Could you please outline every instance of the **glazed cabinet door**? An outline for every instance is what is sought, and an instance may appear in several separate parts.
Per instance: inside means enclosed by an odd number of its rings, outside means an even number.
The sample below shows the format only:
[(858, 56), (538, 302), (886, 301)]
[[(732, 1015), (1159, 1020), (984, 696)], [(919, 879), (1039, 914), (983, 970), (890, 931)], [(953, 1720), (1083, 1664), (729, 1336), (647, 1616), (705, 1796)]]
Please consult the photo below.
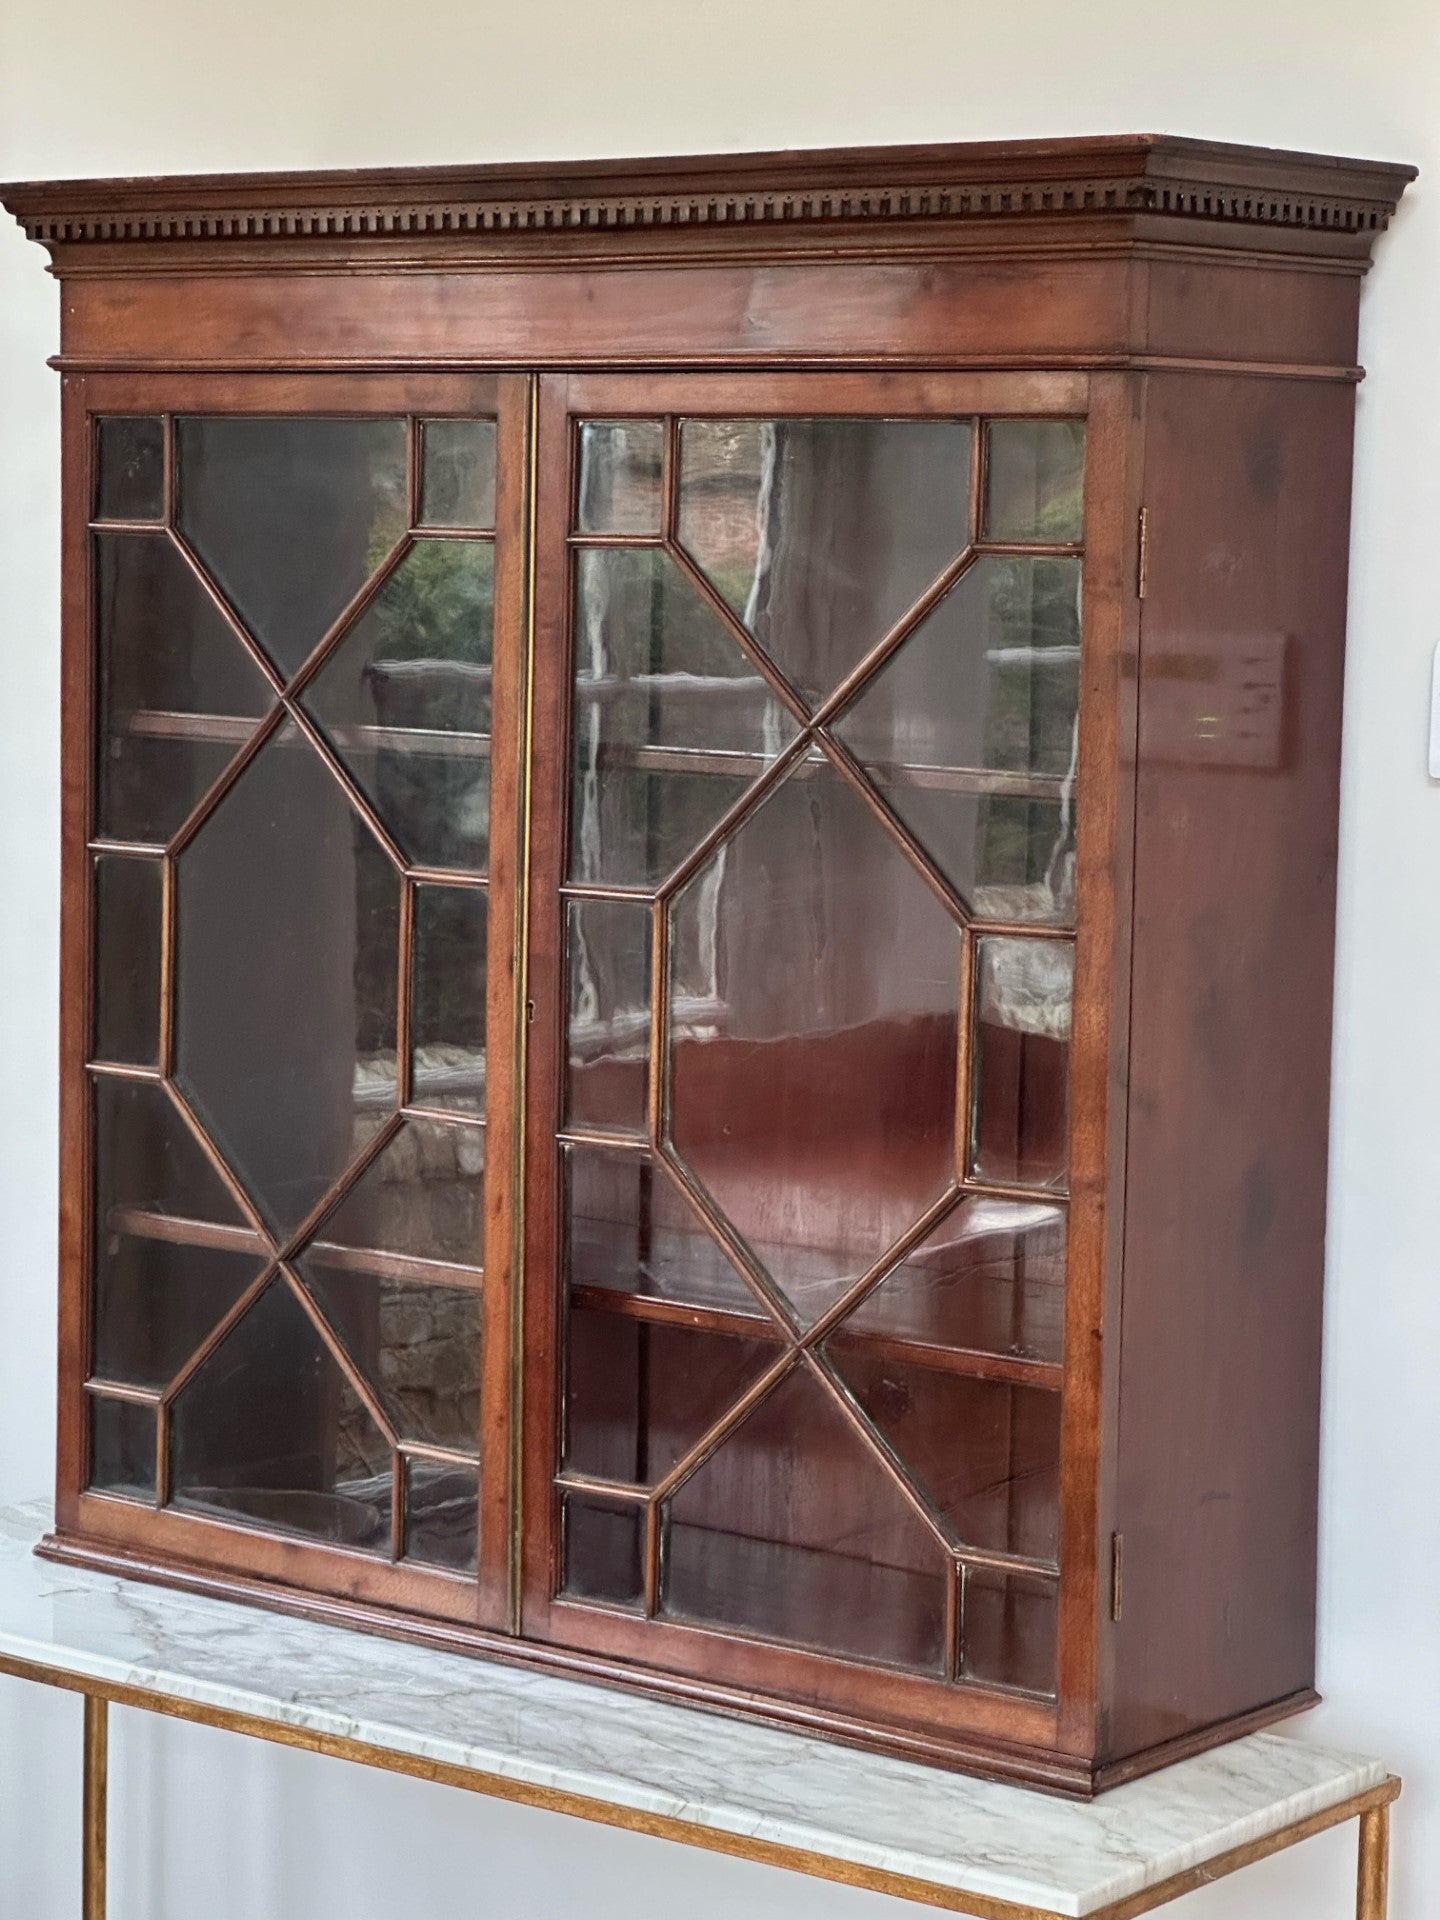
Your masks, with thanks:
[(1067, 378), (757, 374), (542, 380), (537, 505), (536, 744), (531, 846), (525, 1632), (681, 1672), (703, 1693), (760, 1686), (842, 1716), (984, 1730), (1039, 1747), (1055, 1740), (1076, 868), (1086, 383)]
[(515, 801), (524, 564), (525, 382), (488, 380), (125, 376), (67, 382), (70, 537), (89, 595), (66, 611), (72, 751), (67, 770), (69, 952), (84, 959), (66, 994), (67, 1288), (62, 1490), (84, 1530), (234, 1569), (485, 1623), (507, 1617), (508, 1192), (485, 1199), (490, 1136), (511, 1137)]

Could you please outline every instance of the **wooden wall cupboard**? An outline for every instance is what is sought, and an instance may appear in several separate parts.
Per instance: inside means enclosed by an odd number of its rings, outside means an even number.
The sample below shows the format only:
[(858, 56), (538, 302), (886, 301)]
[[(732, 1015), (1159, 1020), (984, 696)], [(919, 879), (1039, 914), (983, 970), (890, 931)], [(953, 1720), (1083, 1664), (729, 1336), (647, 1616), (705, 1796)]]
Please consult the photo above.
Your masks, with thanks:
[(1313, 1699), (1315, 1497), (1337, 774), (1358, 286), (1408, 168), (1151, 137), (526, 169), (51, 183), (2, 191), (61, 276), (65, 503), (63, 1173), (59, 1476), (53, 1553), (830, 1731), (838, 1738), (1084, 1794)]

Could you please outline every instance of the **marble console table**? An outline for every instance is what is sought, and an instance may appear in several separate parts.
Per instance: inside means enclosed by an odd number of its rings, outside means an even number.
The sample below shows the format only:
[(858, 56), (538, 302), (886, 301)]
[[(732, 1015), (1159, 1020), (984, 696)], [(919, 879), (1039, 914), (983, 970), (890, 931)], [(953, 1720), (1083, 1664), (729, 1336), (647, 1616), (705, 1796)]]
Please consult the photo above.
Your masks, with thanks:
[(1079, 1805), (566, 1679), (405, 1645), (250, 1608), (49, 1564), (32, 1555), (49, 1513), (42, 1504), (0, 1510), (0, 1672), (85, 1695), (84, 1920), (104, 1920), (106, 1717), (109, 1703), (149, 1710), (864, 1886), (982, 1920), (1127, 1920), (1352, 1817), (1360, 1821), (1359, 1920), (1385, 1920), (1388, 1809), (1400, 1786), (1379, 1763), (1262, 1732)]

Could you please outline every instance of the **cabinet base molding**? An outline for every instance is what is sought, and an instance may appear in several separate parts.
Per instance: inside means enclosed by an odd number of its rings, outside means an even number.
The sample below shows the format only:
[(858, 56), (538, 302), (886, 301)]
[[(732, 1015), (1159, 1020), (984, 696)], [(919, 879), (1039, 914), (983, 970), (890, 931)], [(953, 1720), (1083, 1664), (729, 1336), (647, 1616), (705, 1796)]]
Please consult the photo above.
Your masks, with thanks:
[(159, 1562), (84, 1536), (51, 1533), (35, 1546), (38, 1558), (212, 1598), (229, 1599), (307, 1620), (358, 1629), (402, 1642), (560, 1674), (690, 1705), (705, 1711), (816, 1734), (852, 1747), (1083, 1800), (1289, 1718), (1319, 1702), (1317, 1691), (1303, 1688), (1251, 1711), (1189, 1731), (1144, 1752), (1116, 1760), (1094, 1762), (1044, 1749), (925, 1729), (880, 1728), (868, 1721), (751, 1693), (468, 1626), (400, 1614), (395, 1609), (329, 1594), (309, 1593), (276, 1582), (171, 1560)]

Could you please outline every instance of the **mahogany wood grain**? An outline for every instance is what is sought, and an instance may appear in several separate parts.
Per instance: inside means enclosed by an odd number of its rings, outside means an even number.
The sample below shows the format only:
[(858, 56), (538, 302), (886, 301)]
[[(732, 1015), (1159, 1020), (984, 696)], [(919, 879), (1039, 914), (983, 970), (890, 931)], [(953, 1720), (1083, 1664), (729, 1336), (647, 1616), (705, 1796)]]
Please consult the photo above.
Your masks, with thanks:
[(1116, 1502), (1126, 1561), (1123, 1617), (1116, 1627), (1107, 1755), (1116, 1758), (1310, 1686), (1313, 1674), (1320, 1357), (1341, 699), (1353, 407), (1343, 389), (1156, 375), (1146, 403), (1147, 590), (1141, 632), (1126, 1230)]
[(501, 377), (497, 399), (496, 571), (491, 780), (487, 940), (485, 1265), (481, 1411), (480, 1621), (484, 1624), (513, 1630), (519, 1618), (512, 1547), (519, 1389), (515, 1361), (521, 1262), (526, 995), (524, 954), (529, 822), (530, 638), (530, 524), (532, 509), (532, 382), (521, 374)]
[(1208, 331), (1173, 317), (1184, 296), (1160, 305), (1153, 339), (1146, 303), (1137, 298), (1137, 276), (1146, 263), (1128, 257), (1084, 255), (1073, 259), (924, 263), (806, 261), (765, 265), (692, 265), (683, 273), (656, 267), (498, 269), (488, 274), (420, 270), (347, 277), (262, 271), (228, 280), (223, 302), (205, 277), (112, 278), (68, 282), (61, 342), (66, 363), (86, 367), (280, 371), (318, 365), (354, 372), (400, 369), (419, 360), (455, 368), (692, 365), (698, 363), (1007, 368), (1041, 372), (1129, 363), (1178, 353), (1205, 363), (1276, 364), (1344, 376), (1354, 354), (1333, 352), (1348, 334), (1346, 319), (1317, 321), (1308, 302), (1316, 289), (1326, 309), (1354, 293), (1353, 280), (1292, 267), (1270, 270), (1278, 296), (1259, 308), (1216, 297)]
[(59, 1299), (56, 1524), (62, 1528), (76, 1525), (78, 1492), (88, 1479), (88, 1408), (81, 1388), (88, 1371), (90, 1340), (90, 1237), (93, 1146), (90, 1085), (85, 1072), (92, 1025), (92, 963), (90, 859), (89, 853), (93, 727), (92, 612), (88, 525), (93, 489), (93, 437), (86, 380), (75, 376), (62, 377), (62, 704), (67, 723), (62, 733), (60, 1085), (59, 1260), (63, 1278)]
[[(1337, 763), (1359, 281), (1411, 168), (1143, 136), (578, 165), (24, 185), (0, 190), (61, 276), (64, 483), (60, 1402), (55, 1555), (638, 1687), (935, 1761), (1085, 1794), (1279, 1716), (1312, 1698), (1315, 1486)], [(566, 1064), (565, 900), (620, 896), (566, 881), (575, 418), (1084, 415), (1088, 430), (1069, 1202), (1062, 1360), (940, 1342), (920, 1395), (1034, 1393), (1062, 1385), (1056, 1699), (565, 1597), (557, 1501), (564, 1386), (559, 1160)], [(86, 1491), (92, 1237), (90, 859), (94, 739), (91, 420), (98, 413), (499, 414), (494, 723), (465, 746), (492, 769), (480, 1572), (477, 1579)], [(774, 1362), (742, 1403), (749, 1414), (792, 1366), (854, 1440), (832, 1365), (911, 1367), (910, 1331), (859, 1324), (810, 1345), (752, 1273), (735, 1309), (587, 1289), (583, 1306), (622, 1332), (737, 1339), (755, 1314)], [(743, 1112), (755, 1178), (788, 1146), (822, 1167), (878, 1064), (825, 1039), (834, 1112), (780, 1128), (763, 1086), (776, 1054), (702, 1049), (702, 1147)], [(711, 581), (682, 554), (679, 573), (792, 715), (808, 716)], [(162, 707), (134, 716), (135, 738), (240, 745), (229, 781), (260, 751), (225, 713), (184, 726)], [(980, 1417), (969, 1437), (997, 1479), (1047, 1472), (1015, 1422)], [(913, 1616), (940, 1517), (918, 1493), (906, 1511), (922, 1530), (883, 1569)], [(657, 1069), (637, 1091), (618, 1062), (607, 1115), (639, 1106), (658, 1140), (668, 1094)], [(854, 1183), (862, 1199), (901, 1178), (914, 1146), (905, 1122)], [(717, 1554), (741, 1540), (738, 1481), (718, 1472), (709, 1515)], [(250, 1200), (234, 1194), (246, 1228), (203, 1223), (211, 1250), (268, 1242)], [(677, 1418), (678, 1397), (624, 1373), (615, 1404)], [(699, 1234), (726, 1229), (678, 1161), (677, 1202)], [(836, 1461), (811, 1453), (824, 1519), (848, 1512)], [(610, 775), (676, 773), (670, 749), (611, 757)], [(652, 1502), (641, 1601), (661, 1601), (659, 1507)], [(959, 1042), (946, 1067), (965, 1104), (985, 1065)], [(565, 1472), (565, 1485), (636, 1510), (649, 1496)], [(121, 1400), (155, 1408), (164, 1455), (171, 1397), (119, 1382)], [(663, 538), (674, 534), (678, 430), (665, 453)], [(1038, 1564), (1007, 1543), (968, 1555), (980, 1570)], [(176, 889), (165, 879), (161, 970), (174, 968)], [(829, 742), (827, 767), (864, 803), (859, 765)], [(967, 932), (953, 973), (971, 1000), (976, 942)], [(939, 901), (951, 896), (913, 843), (908, 856)], [(114, 1082), (154, 1082), (156, 1068), (112, 1063)], [(952, 1663), (961, 1589), (945, 1574)], [(165, 1009), (158, 1057), (173, 1067), (174, 1010)], [(1113, 1537), (1123, 1536), (1124, 1593), (1112, 1594)], [(884, 1473), (884, 1446), (871, 1433), (858, 1459)], [(337, 759), (353, 808), (375, 811)], [(234, 1188), (203, 1128), (196, 1145)]]
[(1126, 1105), (1136, 701), (1138, 515), (1142, 484), (1143, 385), (1135, 375), (1097, 374), (1092, 381), (1087, 437), (1084, 664), (1082, 668), (1075, 1006), (1071, 1051), (1070, 1213), (1065, 1336), (1066, 1382), (1062, 1447), (1062, 1583), (1059, 1655), (1062, 1742), (1079, 1753), (1092, 1752), (1105, 1700), (1105, 1616), (1108, 1611), (1118, 1342), (1114, 1340), (1125, 1223)]

